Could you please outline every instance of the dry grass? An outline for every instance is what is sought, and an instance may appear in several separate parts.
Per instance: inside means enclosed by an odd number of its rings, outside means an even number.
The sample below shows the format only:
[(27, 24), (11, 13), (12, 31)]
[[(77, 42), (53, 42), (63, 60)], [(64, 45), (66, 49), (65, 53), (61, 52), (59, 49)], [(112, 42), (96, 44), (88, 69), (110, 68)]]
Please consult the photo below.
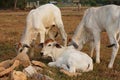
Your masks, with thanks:
[[(20, 12), (4, 11), (0, 11), (0, 61), (13, 58), (16, 54), (15, 53), (14, 47), (13, 45), (17, 42), (19, 42), (21, 35), (24, 29), (26, 16), (28, 12)], [(119, 80), (120, 78), (120, 50), (119, 52), (116, 59), (114, 64), (114, 68), (112, 69), (108, 69), (107, 66), (109, 62), (111, 53), (111, 49), (109, 49), (105, 46), (109, 44), (109, 41), (107, 37), (106, 33), (103, 33), (101, 37), (101, 63), (99, 64), (94, 63), (94, 70), (90, 72), (86, 73), (83, 73), (82, 76), (74, 77), (71, 78), (61, 73), (60, 73), (58, 68), (47, 68), (50, 70), (53, 72), (54, 72), (55, 75), (47, 74), (49, 73), (45, 72), (43, 73), (49, 75), (52, 77), (56, 80)], [(83, 13), (85, 9), (78, 11), (75, 9), (67, 10), (69, 9), (60, 9), (62, 10), (63, 20), (65, 27), (65, 29), (68, 35), (68, 39), (69, 38), (73, 35), (73, 33), (76, 27), (79, 23), (82, 18), (83, 14)], [(81, 51), (83, 51), (89, 54), (90, 48), (89, 50), (89, 45), (85, 45), (84, 49)], [(39, 57), (36, 57), (36, 59), (38, 59), (47, 64), (49, 60), (46, 60)], [(59, 35), (57, 39), (60, 43), (61, 42), (60, 37)], [(39, 52), (38, 48), (36, 51), (36, 54), (40, 53)]]

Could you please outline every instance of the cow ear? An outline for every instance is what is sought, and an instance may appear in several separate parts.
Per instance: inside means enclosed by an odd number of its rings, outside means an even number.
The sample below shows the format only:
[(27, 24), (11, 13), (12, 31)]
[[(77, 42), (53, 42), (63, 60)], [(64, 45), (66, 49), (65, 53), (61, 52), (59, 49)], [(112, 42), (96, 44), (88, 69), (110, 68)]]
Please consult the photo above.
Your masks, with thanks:
[(43, 48), (44, 43), (40, 43), (38, 46), (41, 48)]
[(17, 44), (20, 46), (22, 46), (22, 43), (20, 42)]
[(14, 44), (15, 48), (19, 48), (23, 45), (20, 43), (21, 42)]
[(55, 46), (58, 48), (62, 48), (60, 44), (56, 43)]

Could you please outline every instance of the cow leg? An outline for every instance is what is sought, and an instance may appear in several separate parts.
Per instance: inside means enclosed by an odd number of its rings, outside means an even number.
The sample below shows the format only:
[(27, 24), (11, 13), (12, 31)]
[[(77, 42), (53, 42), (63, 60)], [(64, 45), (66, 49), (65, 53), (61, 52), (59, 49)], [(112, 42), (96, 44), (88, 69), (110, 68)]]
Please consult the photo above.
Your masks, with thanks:
[(96, 63), (100, 63), (100, 32), (98, 32), (94, 33), (96, 32), (93, 33), (94, 39), (94, 43), (96, 54)]
[(43, 45), (43, 44), (45, 40), (45, 34), (46, 30), (44, 29), (39, 31), (40, 33), (40, 43), (39, 47), (41, 47), (42, 49)]
[(64, 29), (64, 27), (59, 27), (59, 29), (61, 33), (64, 43), (64, 46), (68, 45), (67, 44), (67, 35)]
[(56, 65), (56, 62), (50, 62), (49, 61), (48, 66), (53, 67), (57, 66)]
[(65, 70), (69, 71), (69, 69), (67, 65), (63, 64), (62, 64), (61, 68), (65, 69)]
[(38, 34), (36, 31), (32, 31), (35, 33), (32, 33), (32, 38), (33, 38), (31, 43), (30, 46), (31, 44), (30, 54), (30, 58), (33, 58), (34, 56), (34, 54), (35, 42), (37, 38)]
[(90, 44), (91, 51), (90, 56), (93, 57), (94, 50), (95, 46), (93, 41), (91, 41)]
[(56, 19), (55, 24), (56, 22), (56, 25), (58, 28), (60, 32), (64, 42), (64, 46), (68, 45), (67, 44), (67, 35), (64, 29), (64, 26), (62, 20), (60, 16), (57, 16)]
[(69, 67), (69, 72), (74, 73), (76, 72), (76, 70), (74, 66), (69, 66), (70, 68)]
[(117, 41), (119, 42), (120, 40), (120, 32), (118, 33), (118, 37)]
[(68, 67), (68, 71), (72, 73), (75, 73), (76, 71), (76, 67), (75, 67), (73, 62), (71, 61), (70, 60), (66, 66)]
[(110, 62), (108, 66), (108, 68), (112, 68), (114, 63), (114, 61), (118, 52), (119, 46), (118, 41), (116, 39), (116, 34), (114, 35), (110, 32), (108, 32), (108, 35), (111, 45), (114, 44), (115, 44), (112, 48), (112, 53)]
[(33, 40), (31, 44), (30, 54), (30, 58), (33, 58), (34, 56), (34, 50), (35, 44), (35, 40)]

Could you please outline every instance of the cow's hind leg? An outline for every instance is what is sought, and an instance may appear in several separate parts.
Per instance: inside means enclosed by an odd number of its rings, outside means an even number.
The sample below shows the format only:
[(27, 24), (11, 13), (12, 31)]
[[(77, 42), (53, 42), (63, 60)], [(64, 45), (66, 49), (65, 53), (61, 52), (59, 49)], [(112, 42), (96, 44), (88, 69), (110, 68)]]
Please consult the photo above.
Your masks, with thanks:
[[(39, 47), (42, 48), (43, 48), (43, 44), (45, 40), (45, 36), (46, 30), (45, 28), (41, 30), (39, 30), (40, 38), (40, 42)], [(42, 25), (42, 27), (43, 27), (43, 26)]]
[(64, 43), (64, 46), (68, 45), (67, 44), (67, 35), (64, 29), (64, 26), (62, 21), (61, 16), (59, 16), (55, 15), (57, 16), (55, 21), (56, 25), (60, 32)]
[(64, 28), (63, 24), (59, 24), (60, 27), (58, 27), (61, 33), (62, 39), (63, 37), (64, 46), (68, 45), (67, 44), (67, 35), (64, 29)]
[(113, 34), (110, 32), (108, 32), (108, 34), (111, 45), (114, 44), (115, 44), (112, 48), (112, 53), (110, 62), (108, 66), (108, 68), (112, 68), (114, 63), (114, 61), (118, 52), (119, 46), (118, 41), (116, 39), (116, 35), (118, 34)]
[(90, 45), (91, 50), (90, 57), (93, 57), (94, 49), (95, 48), (94, 41), (92, 41), (91, 40)]

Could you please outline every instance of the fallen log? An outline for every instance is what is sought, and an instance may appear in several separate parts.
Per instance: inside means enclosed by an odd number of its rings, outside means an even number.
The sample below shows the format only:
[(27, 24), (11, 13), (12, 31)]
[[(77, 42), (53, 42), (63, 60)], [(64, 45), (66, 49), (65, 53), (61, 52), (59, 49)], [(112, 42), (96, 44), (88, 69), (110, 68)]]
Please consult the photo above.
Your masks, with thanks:
[(16, 56), (16, 57), (12, 59), (13, 63), (15, 60), (19, 60), (21, 65), (23, 65), (23, 67), (29, 67), (27, 66), (31, 65), (30, 59), (29, 58), (27, 54), (22, 52), (20, 53)]
[(46, 68), (47, 66), (43, 63), (39, 61), (32, 60), (32, 64), (34, 64), (36, 66), (43, 67), (41, 68)]
[(15, 69), (12, 73), (11, 78), (11, 80), (27, 80), (27, 78), (26, 74), (20, 71), (15, 71)]
[(11, 72), (17, 67), (19, 66), (19, 60), (15, 60), (13, 65), (10, 67), (1, 72), (0, 73), (0, 77), (1, 77)]
[(0, 64), (0, 68), (1, 67), (7, 68), (11, 66), (12, 63), (13, 65), (13, 61), (11, 60), (5, 60), (6, 61), (2, 61)]
[(0, 67), (0, 72), (5, 70), (5, 68), (4, 67)]
[(28, 76), (26, 77), (33, 77), (34, 74), (38, 74), (37, 73), (36, 69), (32, 66), (31, 65), (29, 66), (24, 69), (23, 68), (23, 72)]

